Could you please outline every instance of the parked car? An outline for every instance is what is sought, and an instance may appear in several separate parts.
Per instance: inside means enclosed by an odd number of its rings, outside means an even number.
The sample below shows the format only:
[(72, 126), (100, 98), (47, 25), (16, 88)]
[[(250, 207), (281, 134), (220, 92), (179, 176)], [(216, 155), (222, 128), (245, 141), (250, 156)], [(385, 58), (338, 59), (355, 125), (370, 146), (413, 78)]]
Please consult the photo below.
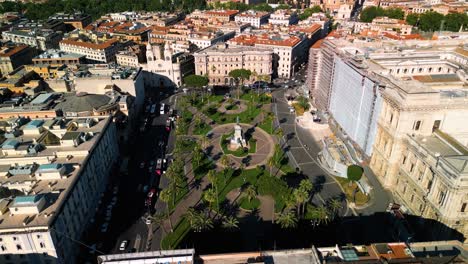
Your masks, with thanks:
[(108, 222), (104, 222), (106, 223), (102, 224), (100, 231), (103, 233), (107, 232), (108, 230), (108, 226), (109, 226)]
[(162, 159), (158, 159), (156, 165), (156, 174), (161, 175), (163, 172), (163, 161)]
[(123, 240), (125, 241), (122, 241), (119, 247), (120, 252), (121, 251), (124, 251), (126, 248), (129, 242), (128, 240)]
[(162, 103), (160, 109), (160, 115), (166, 114), (165, 113), (165, 105), (166, 104)]
[(148, 225), (150, 225), (152, 223), (151, 218), (152, 217), (148, 217), (145, 219), (145, 223)]
[(166, 121), (166, 128), (165, 126), (166, 130), (166, 131), (170, 131), (171, 129), (171, 120), (168, 118)]

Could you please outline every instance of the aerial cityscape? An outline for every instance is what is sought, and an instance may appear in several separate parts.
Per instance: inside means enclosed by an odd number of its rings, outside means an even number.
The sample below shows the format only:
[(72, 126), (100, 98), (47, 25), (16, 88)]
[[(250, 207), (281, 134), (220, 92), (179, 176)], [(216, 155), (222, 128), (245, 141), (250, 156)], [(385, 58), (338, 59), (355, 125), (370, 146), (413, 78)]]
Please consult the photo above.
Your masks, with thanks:
[(416, 263), (427, 264), (468, 263), (468, 2), (461, 0), (132, 0), (0, 0), (0, 263), (11, 264), (82, 264), (152, 263), (217, 264), (263, 263), (267, 264), (380, 263)]

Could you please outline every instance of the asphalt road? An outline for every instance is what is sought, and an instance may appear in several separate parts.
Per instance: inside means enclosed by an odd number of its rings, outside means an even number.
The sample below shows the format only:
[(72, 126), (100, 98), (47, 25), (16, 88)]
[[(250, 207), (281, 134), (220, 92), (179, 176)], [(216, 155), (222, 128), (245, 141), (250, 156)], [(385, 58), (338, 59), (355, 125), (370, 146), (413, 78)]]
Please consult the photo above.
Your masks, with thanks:
[[(149, 170), (150, 162), (165, 156), (166, 152), (171, 152), (174, 144), (174, 133), (168, 134), (165, 128), (166, 120), (169, 115), (159, 115), (159, 105), (161, 101), (171, 106), (174, 98), (159, 94), (153, 94), (149, 99), (149, 104), (156, 103), (158, 104), (155, 114), (145, 113), (138, 123), (128, 145), (128, 174), (122, 174), (116, 171), (111, 177), (108, 189), (102, 200), (94, 225), (89, 230), (81, 242), (83, 243), (79, 259), (79, 263), (96, 263), (96, 255), (122, 253), (119, 249), (120, 243), (124, 240), (130, 240), (126, 250), (141, 251), (146, 251), (148, 234), (152, 227), (145, 224), (145, 217), (156, 202), (156, 197), (151, 207), (145, 206), (146, 192), (142, 191), (146, 184), (149, 188), (164, 189), (168, 183), (155, 174), (155, 169)], [(114, 196), (117, 197), (117, 203), (112, 208), (112, 215), (107, 232), (102, 232), (102, 226), (106, 221), (106, 211)], [(140, 132), (139, 128), (143, 123), (144, 118), (149, 118), (144, 132)], [(140, 162), (145, 162), (144, 168), (140, 168)], [(114, 188), (119, 188), (115, 195)], [(161, 140), (164, 144), (160, 145)]]

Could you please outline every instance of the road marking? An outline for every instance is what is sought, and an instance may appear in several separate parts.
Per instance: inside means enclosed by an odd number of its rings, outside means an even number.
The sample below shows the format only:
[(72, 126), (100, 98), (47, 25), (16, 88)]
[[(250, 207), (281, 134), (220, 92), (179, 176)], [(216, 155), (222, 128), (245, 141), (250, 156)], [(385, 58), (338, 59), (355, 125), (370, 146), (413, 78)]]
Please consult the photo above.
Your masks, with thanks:
[(134, 245), (134, 247), (138, 252), (139, 250), (139, 248), (141, 240), (141, 235), (139, 234), (137, 234)]
[(299, 163), (298, 164), (299, 166), (309, 164), (316, 164), (312, 161), (307, 162)]

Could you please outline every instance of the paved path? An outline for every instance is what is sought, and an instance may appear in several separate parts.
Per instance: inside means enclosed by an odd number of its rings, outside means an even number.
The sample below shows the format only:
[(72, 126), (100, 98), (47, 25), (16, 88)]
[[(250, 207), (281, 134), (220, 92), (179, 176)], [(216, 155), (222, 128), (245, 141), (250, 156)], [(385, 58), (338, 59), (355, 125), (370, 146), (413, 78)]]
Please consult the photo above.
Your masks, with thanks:
[(245, 101), (243, 100), (237, 100), (237, 99), (232, 103), (238, 106), (238, 108), (236, 109), (227, 110), (226, 107), (227, 106), (231, 104), (227, 101), (223, 102), (219, 108), (218, 107), (218, 112), (219, 112), (230, 115), (231, 114), (238, 114), (244, 112), (246, 109), (247, 111), (247, 105)]
[[(247, 130), (251, 134), (253, 138), (257, 140), (256, 145), (256, 152), (243, 157), (237, 157), (230, 154), (227, 154), (230, 160), (230, 166), (239, 167), (241, 163), (246, 164), (246, 169), (256, 168), (259, 165), (265, 165), (270, 157), (274, 156), (274, 145), (275, 143), (273, 137), (260, 128), (249, 124), (240, 123), (245, 134)], [(212, 135), (209, 139), (208, 155), (216, 162), (220, 159), (223, 153), (220, 143), (222, 136), (233, 131), (235, 123), (229, 123), (231, 124), (226, 124), (215, 126), (212, 131)], [(219, 163), (218, 165), (222, 167)]]

